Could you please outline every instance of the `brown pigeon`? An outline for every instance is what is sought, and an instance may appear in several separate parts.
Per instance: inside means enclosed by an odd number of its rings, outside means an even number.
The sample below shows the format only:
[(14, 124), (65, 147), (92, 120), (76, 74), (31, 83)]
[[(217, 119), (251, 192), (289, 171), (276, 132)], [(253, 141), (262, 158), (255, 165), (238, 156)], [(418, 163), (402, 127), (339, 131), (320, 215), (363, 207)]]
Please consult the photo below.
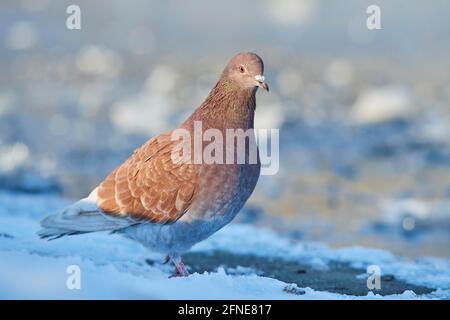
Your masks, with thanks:
[[(181, 259), (181, 254), (188, 250), (195, 244), (207, 238), (230, 222), (241, 209), (255, 188), (260, 172), (260, 163), (257, 147), (255, 161), (250, 161), (252, 150), (249, 145), (256, 145), (254, 134), (247, 134), (244, 147), (244, 161), (238, 161), (240, 150), (237, 143), (228, 144), (224, 143), (210, 154), (228, 156), (232, 161), (185, 161), (193, 158), (183, 158), (176, 160), (174, 156), (174, 149), (180, 146), (180, 141), (172, 138), (174, 131), (155, 136), (135, 151), (125, 162), (118, 167), (85, 198), (75, 203), (59, 213), (46, 217), (41, 223), (42, 228), (38, 233), (41, 238), (55, 239), (64, 236), (100, 231), (108, 231), (119, 233), (140, 243), (151, 250), (167, 254), (167, 261), (171, 260), (175, 266), (176, 274), (187, 277), (188, 273)], [(262, 59), (254, 53), (247, 52), (235, 55), (226, 66), (218, 81), (200, 107), (177, 129), (195, 136), (194, 129), (200, 125), (202, 135), (211, 129), (225, 137), (228, 130), (240, 130), (246, 132), (253, 129), (256, 104), (255, 95), (258, 87), (269, 90), (263, 75), (264, 68)], [(199, 148), (201, 156), (208, 146), (203, 139)], [(190, 137), (187, 141), (195, 143), (194, 138)], [(196, 149), (191, 146), (188, 151)]]

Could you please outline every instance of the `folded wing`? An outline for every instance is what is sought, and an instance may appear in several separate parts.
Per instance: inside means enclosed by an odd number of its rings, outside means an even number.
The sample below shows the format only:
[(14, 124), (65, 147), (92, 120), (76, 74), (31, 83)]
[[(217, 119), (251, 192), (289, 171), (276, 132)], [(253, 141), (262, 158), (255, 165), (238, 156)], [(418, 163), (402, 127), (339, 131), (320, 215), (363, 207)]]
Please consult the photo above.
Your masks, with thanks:
[(98, 207), (105, 213), (117, 217), (125, 216), (134, 219), (154, 222), (163, 224), (172, 223), (181, 217), (188, 209), (195, 197), (198, 186), (198, 180), (197, 169), (195, 165), (186, 163), (173, 161), (172, 154), (177, 141), (172, 141), (169, 134), (163, 134), (152, 139), (135, 151), (131, 157), (115, 170), (99, 185), (97, 193), (98, 201)]

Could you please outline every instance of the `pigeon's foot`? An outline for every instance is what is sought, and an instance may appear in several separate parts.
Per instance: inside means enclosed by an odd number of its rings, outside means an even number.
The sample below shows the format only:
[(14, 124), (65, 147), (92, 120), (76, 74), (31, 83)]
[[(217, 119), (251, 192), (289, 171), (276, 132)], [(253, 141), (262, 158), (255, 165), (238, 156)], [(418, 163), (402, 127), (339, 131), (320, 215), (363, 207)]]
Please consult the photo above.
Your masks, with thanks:
[(181, 256), (177, 255), (171, 255), (169, 256), (168, 256), (175, 266), (175, 273), (170, 277), (185, 277), (189, 276), (189, 272), (188, 272), (186, 267), (183, 262)]

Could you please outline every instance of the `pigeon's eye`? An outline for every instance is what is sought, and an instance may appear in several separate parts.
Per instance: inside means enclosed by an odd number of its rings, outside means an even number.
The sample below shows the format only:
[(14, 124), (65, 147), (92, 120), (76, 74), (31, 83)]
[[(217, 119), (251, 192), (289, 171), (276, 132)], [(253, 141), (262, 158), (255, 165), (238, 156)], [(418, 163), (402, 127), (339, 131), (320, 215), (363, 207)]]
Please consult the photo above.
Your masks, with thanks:
[(244, 73), (245, 72), (245, 68), (243, 66), (239, 66), (239, 69), (240, 73)]

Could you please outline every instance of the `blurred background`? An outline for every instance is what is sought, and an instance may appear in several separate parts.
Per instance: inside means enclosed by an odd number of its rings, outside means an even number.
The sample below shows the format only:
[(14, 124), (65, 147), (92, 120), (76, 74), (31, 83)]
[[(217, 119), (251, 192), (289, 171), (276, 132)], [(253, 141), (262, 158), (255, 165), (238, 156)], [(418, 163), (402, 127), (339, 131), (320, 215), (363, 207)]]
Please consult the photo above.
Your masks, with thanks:
[[(404, 256), (415, 257), (424, 255), (450, 257), (450, 18), (450, 2), (445, 0), (333, 1), (325, 0), (195, 1), (122, 1), (2, 0), (0, 4), (0, 188), (2, 193), (56, 194), (69, 199), (84, 197), (116, 166), (128, 157), (135, 148), (154, 135), (175, 127), (203, 101), (226, 63), (237, 52), (251, 50), (262, 56), (266, 66), (266, 77), (271, 87), (270, 94), (258, 93), (257, 128), (280, 128), (280, 171), (276, 176), (262, 176), (251, 199), (236, 220), (273, 229), (296, 240), (323, 241), (334, 247), (357, 245), (384, 248)], [(375, 2), (381, 7), (381, 30), (368, 31), (366, 8)], [(81, 6), (81, 30), (68, 30), (66, 9), (71, 3)]]

